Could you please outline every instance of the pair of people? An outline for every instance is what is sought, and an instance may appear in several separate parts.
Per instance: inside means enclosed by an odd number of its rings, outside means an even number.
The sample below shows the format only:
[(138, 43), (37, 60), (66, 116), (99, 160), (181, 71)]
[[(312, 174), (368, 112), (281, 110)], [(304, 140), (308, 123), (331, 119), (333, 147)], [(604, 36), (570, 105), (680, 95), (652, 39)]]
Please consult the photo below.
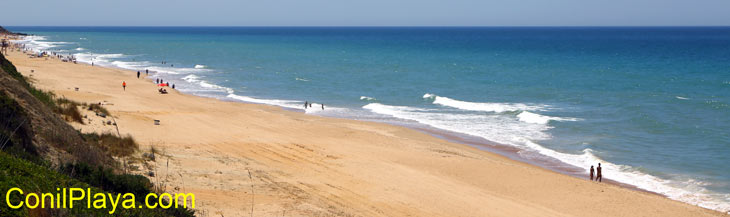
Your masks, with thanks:
[[(595, 181), (603, 182), (602, 181), (602, 168), (600, 163), (598, 163), (598, 167), (595, 170), (596, 174)], [(590, 180), (593, 181), (594, 181), (594, 169), (593, 165), (591, 165), (590, 170)]]
[[(307, 108), (312, 108), (313, 104), (312, 103), (308, 103), (308, 101), (305, 101), (304, 107), (305, 111)], [(321, 109), (324, 110), (324, 104), (321, 104)]]

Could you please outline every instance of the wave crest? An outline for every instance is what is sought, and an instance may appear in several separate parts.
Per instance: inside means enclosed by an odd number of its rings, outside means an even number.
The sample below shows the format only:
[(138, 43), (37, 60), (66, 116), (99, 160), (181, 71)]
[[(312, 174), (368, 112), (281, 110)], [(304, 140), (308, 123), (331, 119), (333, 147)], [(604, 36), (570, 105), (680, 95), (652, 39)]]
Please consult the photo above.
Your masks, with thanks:
[(429, 99), (433, 100), (433, 104), (456, 108), (464, 110), (475, 111), (480, 111), (500, 113), (504, 112), (525, 111), (530, 111), (543, 110), (548, 106), (544, 105), (531, 105), (520, 103), (483, 103), (462, 101), (436, 95), (428, 93), (423, 95), (423, 99)]
[(517, 115), (518, 120), (526, 123), (541, 124), (548, 124), (550, 120), (559, 121), (577, 121), (580, 119), (574, 118), (570, 118), (554, 117), (543, 115), (538, 114), (526, 111), (524, 111)]
[(374, 101), (377, 99), (375, 98), (366, 96), (362, 96), (361, 95), (360, 100), (369, 101)]

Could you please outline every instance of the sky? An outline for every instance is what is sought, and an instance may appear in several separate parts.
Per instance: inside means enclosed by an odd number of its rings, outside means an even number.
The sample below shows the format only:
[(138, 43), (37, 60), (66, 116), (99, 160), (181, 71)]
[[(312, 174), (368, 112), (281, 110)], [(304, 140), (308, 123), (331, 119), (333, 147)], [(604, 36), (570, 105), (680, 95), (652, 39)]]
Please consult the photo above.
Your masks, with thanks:
[(730, 0), (518, 0), (370, 0), (360, 1), (338, 0), (128, 0), (4, 0), (0, 5), (0, 25), (9, 26), (730, 26)]

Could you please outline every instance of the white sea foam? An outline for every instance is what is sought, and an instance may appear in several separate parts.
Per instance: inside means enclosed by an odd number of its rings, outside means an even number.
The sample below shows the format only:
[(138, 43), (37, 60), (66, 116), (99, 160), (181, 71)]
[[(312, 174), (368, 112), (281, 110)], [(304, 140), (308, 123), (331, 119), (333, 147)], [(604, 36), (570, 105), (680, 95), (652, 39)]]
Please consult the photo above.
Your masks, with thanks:
[(307, 82), (310, 80), (306, 79), (297, 77), (298, 78), (294, 78), (296, 79), (294, 80)]
[(518, 120), (526, 123), (541, 124), (548, 124), (550, 120), (557, 121), (577, 121), (580, 119), (574, 118), (570, 118), (554, 117), (543, 115), (538, 114), (527, 111), (522, 111), (521, 113), (517, 115)]
[(470, 111), (480, 111), (501, 113), (504, 112), (512, 112), (521, 111), (517, 116), (518, 120), (526, 123), (541, 124), (547, 124), (551, 121), (576, 121), (580, 119), (573, 118), (553, 117), (530, 112), (528, 111), (539, 111), (544, 110), (549, 106), (545, 105), (531, 105), (520, 103), (503, 103), (481, 102), (472, 102), (462, 101), (427, 93), (422, 97), (425, 99), (433, 99), (433, 104), (437, 104), (449, 107)]
[(196, 69), (203, 69), (207, 67), (204, 65), (199, 65), (197, 64), (193, 67)]
[(194, 92), (199, 92), (203, 91), (207, 92), (211, 91), (218, 92), (225, 92), (225, 93), (230, 95), (234, 93), (234, 90), (231, 88), (225, 87), (215, 84), (209, 83), (208, 81), (202, 80), (202, 77), (193, 74), (189, 74), (181, 78), (183, 80), (191, 84), (193, 84), (201, 88), (193, 88), (185, 87), (181, 89), (184, 90)]
[(532, 111), (543, 110), (548, 106), (542, 105), (531, 105), (519, 103), (482, 103), (462, 101), (457, 100), (428, 93), (423, 95), (423, 99), (432, 99), (434, 104), (466, 110), (473, 111), (498, 112), (497, 113), (512, 111)]
[(377, 99), (375, 98), (366, 96), (362, 96), (361, 95), (360, 100), (369, 101), (374, 101)]
[(302, 101), (286, 100), (264, 99), (255, 98), (246, 96), (242, 96), (234, 94), (228, 94), (227, 97), (238, 100), (246, 102), (250, 102), (254, 103), (263, 104), (274, 105), (287, 108), (300, 109), (304, 108), (303, 107), (304, 102)]
[[(546, 131), (552, 128), (547, 122), (562, 118), (550, 117), (522, 111), (515, 120), (513, 114), (498, 113), (494, 114), (474, 114), (450, 113), (446, 110), (414, 108), (413, 107), (384, 105), (377, 103), (371, 103), (362, 107), (376, 113), (413, 121), (433, 127), (445, 130), (484, 138), (488, 140), (517, 147), (523, 150), (518, 153), (527, 158), (541, 158), (548, 157), (581, 168), (602, 163), (604, 177), (610, 179), (633, 185), (646, 190), (666, 195), (672, 199), (726, 212), (730, 211), (730, 206), (728, 202), (729, 195), (713, 195), (699, 182), (676, 181), (668, 180), (647, 174), (629, 166), (619, 165), (604, 161), (595, 155), (591, 149), (585, 149), (579, 154), (564, 153), (544, 147), (535, 142), (550, 138)], [(565, 118), (565, 120), (578, 120)]]
[(73, 50), (79, 51), (82, 51), (86, 49), (80, 47)]
[(191, 75), (187, 75), (181, 79), (191, 83), (195, 83), (200, 81), (200, 77), (193, 74), (189, 74)]
[(121, 54), (101, 54), (91, 53), (85, 52), (87, 53), (79, 53), (72, 55), (78, 60), (76, 61), (89, 64), (93, 63), (97, 65), (108, 66), (115, 66), (115, 65), (111, 63), (115, 61), (113, 60), (125, 57), (125, 55)]
[(234, 94), (230, 94), (226, 97), (230, 98), (245, 102), (272, 105), (281, 107), (286, 108), (303, 110), (306, 114), (325, 115), (343, 115), (350, 114), (354, 111), (344, 108), (329, 106), (325, 105), (323, 110), (322, 108), (322, 104), (318, 103), (310, 103), (311, 107), (304, 108), (305, 101), (290, 100), (272, 99), (267, 99), (255, 98), (247, 96), (243, 96)]
[(40, 36), (32, 35), (30, 36), (25, 36), (21, 39), (16, 41), (16, 43), (18, 43), (25, 44), (26, 48), (28, 48), (36, 52), (48, 51), (56, 47), (67, 44), (73, 44), (69, 42), (59, 42), (47, 41), (47, 37), (43, 36)]
[(377, 103), (371, 103), (363, 106), (363, 108), (379, 114), (387, 115), (401, 119), (409, 120), (441, 129), (450, 131), (484, 138), (493, 141), (505, 144), (514, 144), (513, 139), (520, 136), (534, 140), (540, 140), (549, 139), (550, 135), (544, 132), (552, 127), (540, 124), (532, 124), (516, 121), (515, 117), (497, 114), (473, 114), (451, 113), (435, 109), (429, 109), (401, 106), (394, 106)]
[(675, 98), (682, 100), (689, 100), (690, 98), (683, 97), (679, 96), (675, 96)]

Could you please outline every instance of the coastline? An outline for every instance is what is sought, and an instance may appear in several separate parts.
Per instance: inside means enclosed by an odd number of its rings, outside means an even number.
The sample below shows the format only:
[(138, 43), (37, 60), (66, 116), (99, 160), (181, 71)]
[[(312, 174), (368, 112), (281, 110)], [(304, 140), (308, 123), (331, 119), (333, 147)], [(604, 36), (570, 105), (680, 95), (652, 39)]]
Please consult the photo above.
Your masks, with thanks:
[[(413, 132), (419, 129), (406, 129), (402, 127), (379, 123), (366, 123), (359, 121), (322, 117), (301, 114), (266, 105), (255, 105), (236, 102), (224, 102), (219, 100), (183, 94), (174, 91), (168, 96), (155, 96), (153, 83), (144, 79), (138, 81), (132, 76), (133, 72), (122, 70), (64, 63), (52, 58), (48, 60), (38, 59), (30, 59), (20, 56), (18, 52), (11, 52), (9, 58), (18, 66), (19, 70), (27, 76), (32, 75), (38, 82), (38, 86), (44, 89), (51, 90), (59, 94), (72, 99), (86, 102), (106, 100), (114, 104), (108, 107), (115, 116), (119, 115), (120, 128), (123, 132), (128, 133), (139, 139), (143, 145), (143, 151), (151, 142), (166, 148), (180, 148), (179, 144), (193, 145), (198, 144), (205, 144), (206, 148), (195, 148), (182, 145), (186, 150), (207, 151), (216, 150), (221, 152), (212, 154), (213, 159), (231, 151), (236, 152), (237, 145), (251, 143), (245, 141), (249, 139), (255, 140), (258, 145), (279, 144), (278, 150), (270, 150), (269, 160), (274, 164), (283, 162), (287, 159), (294, 161), (308, 161), (302, 154), (297, 152), (288, 157), (283, 155), (279, 151), (288, 152), (287, 149), (293, 149), (287, 146), (293, 144), (298, 147), (302, 138), (309, 143), (328, 143), (327, 145), (315, 144), (306, 144), (302, 146), (312, 146), (317, 148), (302, 148), (306, 151), (314, 152), (318, 150), (326, 153), (321, 159), (306, 163), (322, 166), (321, 170), (326, 172), (322, 175), (315, 170), (311, 175), (318, 178), (290, 178), (295, 175), (283, 176), (273, 176), (275, 180), (292, 182), (298, 189), (307, 193), (315, 194), (322, 191), (326, 192), (330, 191), (340, 194), (346, 194), (343, 188), (355, 193), (359, 189), (347, 189), (353, 186), (338, 186), (330, 188), (341, 190), (321, 190), (322, 183), (314, 180), (323, 180), (320, 176), (331, 176), (329, 172), (336, 171), (343, 172), (336, 169), (329, 168), (332, 163), (334, 167), (346, 165), (345, 174), (350, 174), (370, 170), (370, 175), (379, 174), (379, 172), (353, 165), (361, 162), (363, 164), (372, 163), (378, 160), (384, 160), (379, 156), (345, 156), (355, 151), (377, 153), (368, 149), (373, 148), (401, 152), (403, 153), (387, 158), (389, 164), (380, 166), (387, 168), (415, 167), (419, 169), (414, 171), (408, 170), (400, 170), (417, 173), (415, 177), (392, 174), (398, 179), (386, 179), (376, 183), (369, 183), (365, 180), (370, 176), (354, 178), (353, 187), (362, 182), (371, 184), (375, 192), (379, 192), (396, 198), (383, 198), (377, 194), (370, 194), (362, 200), (367, 202), (378, 201), (387, 201), (368, 207), (359, 206), (351, 202), (335, 203), (339, 199), (327, 200), (334, 203), (335, 211), (323, 209), (315, 203), (310, 202), (306, 203), (321, 209), (292, 209), (302, 215), (316, 215), (314, 211), (327, 211), (324, 213), (353, 213), (357, 215), (405, 215), (409, 214), (420, 215), (456, 215), (479, 216), (490, 212), (492, 208), (511, 207), (510, 209), (502, 210), (496, 215), (557, 215), (562, 216), (566, 215), (589, 216), (594, 215), (599, 216), (603, 215), (610, 216), (625, 214), (638, 215), (637, 213), (645, 212), (650, 215), (675, 215), (679, 216), (704, 214), (711, 215), (721, 213), (704, 209), (653, 195), (635, 191), (631, 191), (611, 185), (592, 183), (562, 174), (558, 174), (536, 166), (512, 160), (507, 157), (483, 151), (467, 145), (444, 141), (450, 138), (436, 138), (432, 135), (426, 135), (422, 132)], [(634, 210), (630, 207), (639, 208), (638, 203), (633, 203), (614, 201), (604, 213), (593, 213), (588, 210), (582, 210), (575, 207), (592, 206), (602, 204), (590, 195), (583, 197), (575, 196), (569, 200), (577, 204), (551, 204), (549, 197), (560, 197), (575, 194), (583, 194), (579, 192), (570, 191), (570, 185), (575, 185), (588, 192), (609, 191), (624, 199), (646, 197), (659, 205)], [(201, 110), (210, 104), (227, 108), (213, 113), (219, 115), (231, 115), (226, 112), (237, 111), (252, 112), (269, 117), (273, 117), (276, 123), (258, 120), (254, 126), (261, 129), (237, 129), (246, 132), (254, 132), (268, 134), (263, 138), (252, 138), (248, 135), (234, 139), (225, 139), (229, 134), (237, 134), (237, 130), (229, 129), (237, 126), (220, 118), (213, 118), (210, 114), (197, 114), (206, 112)], [(495, 189), (487, 185), (469, 182), (487, 181), (483, 176), (488, 174), (475, 175), (470, 173), (482, 171), (484, 166), (493, 168), (485, 169), (492, 172), (505, 170), (516, 170), (506, 173), (516, 175), (508, 178), (508, 180), (495, 183), (509, 188), (520, 188), (520, 185), (514, 186), (503, 182), (518, 182), (525, 186), (530, 186), (524, 194), (536, 194), (544, 196), (536, 200), (532, 200), (519, 193), (513, 195), (501, 189)], [(156, 130), (159, 134), (143, 132), (152, 124), (143, 122), (149, 121), (152, 116), (172, 116), (178, 118), (185, 116), (174, 113), (189, 114), (196, 114), (197, 118), (180, 121), (171, 120), (175, 125), (179, 122), (180, 126), (163, 126), (167, 129), (179, 132), (196, 132), (198, 127), (182, 126), (191, 124), (205, 128), (212, 128), (203, 130), (204, 138), (183, 134), (177, 134)], [(387, 193), (391, 191), (397, 191), (386, 187), (392, 184), (394, 189), (411, 187), (406, 183), (397, 184), (395, 181), (418, 179), (427, 180), (422, 183), (440, 190), (431, 194), (419, 195), (407, 190), (399, 193)], [(540, 185), (541, 180), (520, 180), (524, 178), (529, 179), (533, 176), (525, 176), (520, 174), (535, 174), (542, 178), (544, 177), (552, 183), (558, 185), (558, 180), (566, 183), (559, 183), (560, 188), (566, 191), (561, 194), (552, 189), (552, 194), (548, 194), (549, 189), (534, 188), (535, 185)], [(140, 95), (131, 97), (122, 95), (117, 84), (119, 78), (126, 79), (130, 88), (138, 85), (146, 90), (143, 95), (138, 88), (135, 93)], [(324, 129), (322, 131), (305, 129), (305, 133), (299, 132), (297, 128), (285, 125), (299, 122), (305, 122), (307, 126), (313, 126)], [(190, 104), (195, 104), (199, 106), (178, 106), (163, 104), (171, 102), (169, 100), (156, 104), (159, 97), (171, 98), (173, 96), (183, 101), (171, 103)], [(190, 152), (171, 150), (170, 155), (173, 159), (190, 157), (190, 161), (197, 158), (192, 156)], [(423, 200), (442, 200), (444, 199), (454, 199), (453, 203), (443, 204), (430, 208)], [(214, 187), (210, 188), (198, 187), (201, 192), (209, 191), (213, 196), (221, 190)], [(498, 201), (497, 206), (489, 205), (475, 209), (474, 205), (495, 200)], [(359, 148), (352, 149), (336, 147), (339, 142), (353, 144)], [(214, 205), (215, 208), (220, 208), (220, 212), (228, 214), (236, 212), (223, 206)], [(287, 170), (262, 163), (258, 167), (271, 170), (273, 168)], [(211, 123), (211, 120), (220, 121), (224, 132), (213, 132), (218, 130), (217, 122)], [(244, 121), (257, 120), (257, 118), (248, 115), (239, 119)], [(178, 171), (187, 169), (183, 162), (178, 162)], [(232, 158), (239, 160), (249, 159), (247, 155), (240, 155)], [(71, 89), (73, 85), (81, 86), (82, 91), (76, 92)], [(465, 194), (463, 195), (449, 195), (451, 189)], [(466, 204), (455, 204), (463, 198), (470, 198)], [(447, 176), (447, 178), (427, 176), (431, 173)], [(303, 182), (298, 180), (306, 180), (309, 184), (298, 185), (292, 181)], [(154, 105), (161, 105), (173, 111), (161, 110)], [(218, 171), (197, 173), (205, 175), (214, 175)], [(345, 139), (343, 135), (350, 135), (355, 134), (361, 136)], [(268, 214), (283, 210), (271, 208)], [(381, 138), (371, 141), (369, 137), (374, 135)], [(55, 72), (63, 72), (66, 76), (53, 75)], [(254, 162), (262, 162), (267, 160), (257, 159), (250, 159)], [(389, 145), (366, 144), (370, 142), (381, 143)], [(411, 151), (419, 152), (413, 156), (408, 156)], [(328, 153), (334, 149), (340, 153), (332, 154)], [(467, 181), (467, 187), (457, 185)], [(468, 165), (468, 168), (461, 168), (457, 165)], [(454, 163), (454, 165), (443, 165), (439, 163)], [(404, 201), (409, 201), (400, 205), (392, 205)], [(550, 185), (542, 185), (543, 188), (552, 188)], [(260, 153), (258, 149), (250, 151), (254, 153)], [(456, 158), (452, 160), (445, 160), (441, 158)], [(407, 197), (400, 201), (396, 197)], [(456, 176), (457, 179), (448, 178), (448, 176)], [(35, 73), (29, 73), (31, 69), (35, 69)], [(421, 162), (408, 162), (408, 160), (415, 160)], [(466, 193), (475, 190), (479, 193)], [(183, 140), (177, 136), (185, 135)], [(428, 196), (423, 198), (413, 197), (417, 196)], [(381, 212), (369, 212), (376, 209)], [(397, 147), (389, 147), (393, 143)], [(468, 208), (461, 210), (452, 208)], [(291, 138), (276, 138), (281, 136)], [(236, 168), (231, 168), (235, 174)], [(310, 190), (303, 189), (310, 186)], [(496, 191), (502, 193), (492, 194)], [(168, 120), (163, 120), (165, 125)], [(184, 176), (181, 172), (180, 179)], [(104, 130), (102, 129), (89, 129), (93, 130)], [(211, 163), (205, 161), (199, 163)], [(495, 184), (493, 180), (489, 184)], [(687, 206), (679, 205), (675, 203), (683, 204)], [(90, 74), (94, 76), (85, 77)], [(319, 125), (330, 125), (325, 127)], [(221, 138), (210, 138), (217, 136)], [(325, 140), (318, 137), (325, 137)], [(172, 182), (179, 181), (173, 179)], [(204, 178), (201, 182), (206, 182)], [(477, 176), (470, 178), (464, 177)], [(83, 130), (83, 126), (79, 126)], [(666, 210), (674, 210), (670, 212)]]

